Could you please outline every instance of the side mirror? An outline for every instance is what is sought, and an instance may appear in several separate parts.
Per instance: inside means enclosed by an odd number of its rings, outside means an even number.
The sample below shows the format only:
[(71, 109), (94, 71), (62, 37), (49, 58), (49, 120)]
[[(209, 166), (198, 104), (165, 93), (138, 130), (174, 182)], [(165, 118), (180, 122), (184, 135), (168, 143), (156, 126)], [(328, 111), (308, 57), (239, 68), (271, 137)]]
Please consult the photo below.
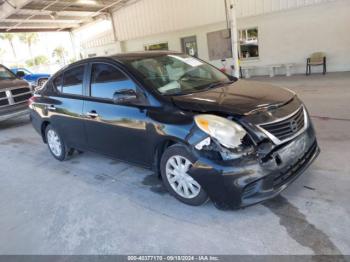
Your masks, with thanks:
[(138, 98), (137, 94), (134, 90), (130, 89), (124, 89), (119, 91), (118, 91), (114, 93), (113, 98), (114, 103), (117, 104), (127, 104), (131, 103), (136, 102)]
[(18, 71), (17, 70), (16, 75), (18, 78), (23, 78), (25, 75), (26, 74), (22, 71)]

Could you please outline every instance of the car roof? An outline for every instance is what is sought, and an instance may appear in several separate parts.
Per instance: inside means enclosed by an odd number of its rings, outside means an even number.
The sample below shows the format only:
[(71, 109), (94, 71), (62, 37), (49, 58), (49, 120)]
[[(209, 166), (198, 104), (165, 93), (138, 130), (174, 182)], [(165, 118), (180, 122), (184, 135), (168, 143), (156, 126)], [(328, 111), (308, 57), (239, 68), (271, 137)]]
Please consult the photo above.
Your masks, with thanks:
[(99, 61), (107, 59), (112, 60), (113, 60), (120, 63), (120, 64), (124, 64), (125, 61), (132, 60), (136, 60), (140, 59), (153, 57), (167, 55), (177, 55), (182, 54), (181, 52), (171, 51), (141, 51), (137, 52), (128, 52), (116, 54), (108, 56), (99, 56), (88, 58), (83, 59), (70, 64), (63, 67), (52, 76), (55, 76), (72, 67), (81, 65), (82, 64), (86, 63)]
[(70, 65), (69, 65), (65, 67), (70, 67), (71, 65), (83, 63), (90, 62), (102, 59), (111, 59), (121, 63), (125, 62), (124, 61), (141, 59), (146, 58), (154, 57), (156, 56), (181, 54), (180, 52), (172, 51), (141, 51), (139, 52), (129, 52), (111, 55), (109, 56), (98, 56), (90, 58), (83, 59), (76, 62)]
[(121, 60), (138, 59), (147, 58), (157, 56), (168, 55), (181, 54), (181, 53), (173, 51), (143, 51), (139, 52), (132, 52), (122, 53), (110, 56), (112, 58), (116, 60)]

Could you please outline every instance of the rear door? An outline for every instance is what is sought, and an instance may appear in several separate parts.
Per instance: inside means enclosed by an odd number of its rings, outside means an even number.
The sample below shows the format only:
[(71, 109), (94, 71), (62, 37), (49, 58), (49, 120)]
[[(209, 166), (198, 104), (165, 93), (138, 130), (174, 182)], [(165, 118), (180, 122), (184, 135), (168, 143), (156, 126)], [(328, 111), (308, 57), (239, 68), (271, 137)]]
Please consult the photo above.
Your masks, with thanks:
[(85, 96), (84, 88), (85, 82), (85, 75), (87, 68), (87, 64), (81, 64), (67, 69), (62, 73), (53, 79), (52, 83), (53, 85), (53, 94), (51, 94), (47, 102), (46, 109), (50, 117), (50, 122), (59, 132), (65, 141), (69, 146), (81, 149), (85, 148), (86, 142), (86, 138), (82, 113)]
[[(149, 165), (153, 158), (151, 145), (153, 143), (147, 135), (148, 131), (148, 119), (144, 105), (146, 103), (144, 95), (142, 91), (134, 81), (132, 80), (116, 66), (108, 63), (92, 63), (90, 66), (91, 70), (90, 91), (90, 101), (86, 101), (84, 105), (84, 114), (90, 116), (85, 123), (89, 147), (96, 151), (124, 160), (145, 165)], [(122, 89), (131, 89), (138, 93), (140, 99), (139, 103), (126, 105), (116, 104), (113, 101), (113, 94), (117, 91)]]

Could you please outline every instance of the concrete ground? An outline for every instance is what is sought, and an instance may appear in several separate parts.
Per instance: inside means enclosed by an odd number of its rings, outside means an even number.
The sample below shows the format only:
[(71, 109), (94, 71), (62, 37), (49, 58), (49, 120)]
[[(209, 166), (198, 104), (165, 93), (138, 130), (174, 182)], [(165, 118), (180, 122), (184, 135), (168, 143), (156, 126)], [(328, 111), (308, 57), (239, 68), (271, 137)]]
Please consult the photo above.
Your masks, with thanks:
[(54, 159), (26, 118), (0, 123), (0, 254), (194, 254), (350, 254), (350, 73), (343, 74), (283, 77), (254, 79), (288, 87), (295, 91), (305, 102), (312, 114), (322, 152), (319, 158), (305, 174), (274, 200), (239, 211), (219, 211), (210, 203), (200, 207), (186, 206), (168, 195), (152, 172), (90, 153), (74, 156), (71, 160), (61, 163)]

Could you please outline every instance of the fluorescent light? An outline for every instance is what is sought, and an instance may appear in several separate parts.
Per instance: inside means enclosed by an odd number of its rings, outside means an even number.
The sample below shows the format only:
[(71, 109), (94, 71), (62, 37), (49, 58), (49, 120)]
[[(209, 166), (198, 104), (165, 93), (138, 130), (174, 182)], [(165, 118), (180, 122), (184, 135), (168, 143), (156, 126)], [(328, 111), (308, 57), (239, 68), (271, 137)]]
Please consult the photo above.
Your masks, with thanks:
[(84, 5), (96, 5), (98, 4), (96, 0), (78, 0), (77, 3)]

